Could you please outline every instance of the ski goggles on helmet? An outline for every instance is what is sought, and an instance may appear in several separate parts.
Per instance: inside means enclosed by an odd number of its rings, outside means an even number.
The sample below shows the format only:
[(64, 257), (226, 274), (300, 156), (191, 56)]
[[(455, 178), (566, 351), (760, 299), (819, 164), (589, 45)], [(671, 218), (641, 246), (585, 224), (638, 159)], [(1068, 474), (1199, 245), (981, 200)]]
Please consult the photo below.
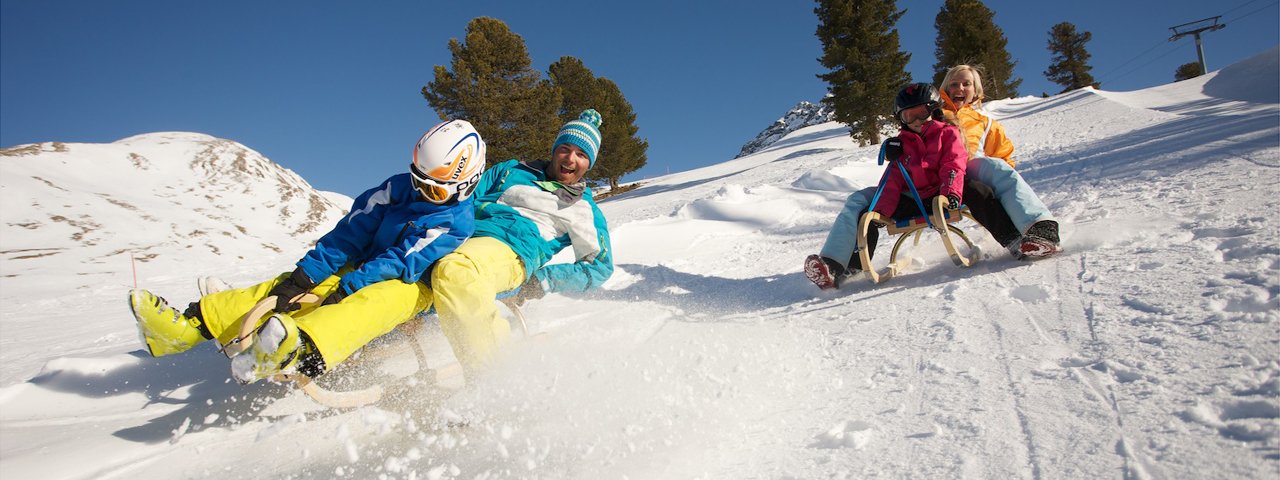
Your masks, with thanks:
[(456, 192), (457, 184), (450, 182), (443, 182), (430, 177), (420, 172), (416, 165), (411, 164), (410, 172), (415, 190), (427, 201), (438, 205), (446, 203), (453, 197)]
[(921, 104), (906, 108), (900, 111), (898, 115), (900, 121), (904, 124), (911, 124), (916, 122), (928, 120), (931, 116), (931, 112), (928, 104)]

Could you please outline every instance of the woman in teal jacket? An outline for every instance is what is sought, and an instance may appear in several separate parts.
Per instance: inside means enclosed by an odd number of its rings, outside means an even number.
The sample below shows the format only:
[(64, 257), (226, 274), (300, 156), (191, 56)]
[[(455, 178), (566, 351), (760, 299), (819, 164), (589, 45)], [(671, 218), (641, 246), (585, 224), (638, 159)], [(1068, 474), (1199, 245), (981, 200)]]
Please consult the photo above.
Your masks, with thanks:
[[(495, 302), (499, 294), (518, 288), (522, 298), (539, 298), (546, 292), (581, 292), (598, 288), (612, 275), (613, 265), (606, 221), (583, 178), (595, 162), (600, 148), (600, 114), (589, 108), (579, 118), (564, 125), (553, 142), (551, 160), (524, 162), (513, 159), (489, 168), (482, 177), (473, 197), (476, 204), (476, 229), (473, 236), (437, 263), (431, 277), (435, 305), (443, 331), (468, 376), (491, 363), (511, 332), (507, 321), (501, 317)], [(573, 263), (546, 265), (559, 251), (572, 247)]]

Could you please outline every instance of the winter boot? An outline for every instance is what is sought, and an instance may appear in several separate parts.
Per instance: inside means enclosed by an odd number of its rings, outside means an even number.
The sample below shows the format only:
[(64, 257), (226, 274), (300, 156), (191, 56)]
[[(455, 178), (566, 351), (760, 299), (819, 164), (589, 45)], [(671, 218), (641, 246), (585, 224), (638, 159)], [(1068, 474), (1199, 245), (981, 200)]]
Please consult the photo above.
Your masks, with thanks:
[(815, 254), (807, 257), (804, 264), (804, 272), (807, 278), (821, 289), (824, 290), (836, 288), (839, 280), (844, 274), (845, 268), (840, 265), (835, 261), (825, 257)]
[(281, 374), (296, 373), (300, 357), (308, 354), (312, 348), (303, 341), (296, 323), (288, 314), (275, 313), (256, 332), (251, 349), (241, 353), (232, 359), (232, 374), (241, 384), (248, 384), (266, 378)]
[(1048, 220), (1043, 220), (1035, 223), (1029, 227), (1025, 235), (1029, 237), (1033, 237), (1047, 241), (1054, 244), (1060, 243), (1058, 224), (1056, 221)]
[(168, 306), (166, 301), (146, 290), (134, 289), (129, 292), (130, 307), (136, 319), (140, 338), (152, 356), (157, 357), (186, 351), (208, 338), (202, 333), (202, 321), (195, 315), (185, 315)]
[(1062, 248), (1059, 243), (1058, 224), (1054, 221), (1047, 220), (1037, 222), (1030, 227), (1020, 242), (1019, 251), (1024, 259), (1036, 259), (1048, 257), (1061, 252)]
[(1019, 238), (1004, 245), (1004, 247), (1015, 260), (1026, 260), (1026, 255), (1022, 251), (1023, 238)]

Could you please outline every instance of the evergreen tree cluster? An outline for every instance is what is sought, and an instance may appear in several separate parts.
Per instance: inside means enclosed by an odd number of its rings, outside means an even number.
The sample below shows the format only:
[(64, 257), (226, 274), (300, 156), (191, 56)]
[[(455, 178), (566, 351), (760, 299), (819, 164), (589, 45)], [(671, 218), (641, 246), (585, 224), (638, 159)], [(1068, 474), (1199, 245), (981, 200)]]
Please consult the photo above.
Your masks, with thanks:
[[(892, 117), (894, 94), (911, 80), (904, 69), (911, 55), (900, 50), (898, 32), (894, 27), (906, 10), (898, 10), (895, 0), (817, 0), (815, 11), (819, 21), (816, 35), (823, 45), (823, 55), (818, 60), (827, 71), (817, 76), (828, 83), (829, 95), (822, 101), (832, 109), (837, 120), (850, 126), (851, 136), (863, 145), (878, 143), (881, 128), (897, 123)], [(940, 87), (947, 70), (954, 66), (964, 64), (982, 68), (985, 99), (1002, 99), (1016, 96), (1023, 79), (1013, 77), (1015, 64), (1007, 49), (1008, 39), (994, 21), (995, 13), (980, 0), (946, 0), (935, 18), (935, 58), (933, 84)], [(1053, 62), (1044, 74), (1052, 81), (1065, 86), (1065, 91), (1086, 86), (1100, 86), (1090, 74), (1089, 54), (1084, 45), (1092, 38), (1089, 32), (1077, 33), (1074, 25), (1063, 21), (1050, 30), (1049, 48)]]
[(1175, 70), (1174, 79), (1176, 81), (1181, 81), (1197, 77), (1202, 75), (1205, 73), (1199, 61), (1182, 64)]
[(535, 70), (522, 37), (511, 31), (503, 21), (487, 17), (478, 17), (468, 23), (464, 40), (451, 39), (448, 46), (452, 55), (451, 66), (434, 66), (434, 79), (422, 88), (422, 94), (441, 119), (465, 119), (472, 123), (488, 145), (487, 162), (491, 165), (511, 159), (534, 160), (549, 158), (552, 144), (560, 126), (576, 118), (586, 108), (595, 108), (604, 119), (601, 126), (602, 144), (595, 165), (586, 176), (591, 181), (605, 181), (615, 188), (621, 176), (643, 167), (647, 158), (647, 141), (636, 137), (635, 113), (617, 85), (606, 78), (596, 76), (577, 58), (565, 56), (550, 66), (545, 79)]
[(1061, 22), (1051, 28), (1049, 34), (1048, 49), (1052, 54), (1052, 62), (1049, 67), (1044, 73), (1049, 80), (1065, 87), (1061, 93), (1089, 86), (1097, 88), (1101, 85), (1089, 73), (1092, 68), (1087, 62), (1091, 56), (1084, 46), (1091, 38), (1091, 32), (1078, 32), (1074, 24), (1067, 22)]
[(940, 86), (946, 70), (953, 66), (966, 64), (984, 67), (983, 83), (986, 97), (990, 99), (1000, 99), (1016, 97), (1023, 79), (1014, 78), (1013, 70), (1017, 62), (1012, 61), (1007, 49), (1007, 39), (1002, 30), (994, 22), (994, 13), (979, 0), (946, 0), (935, 20), (937, 35), (935, 42), (935, 55), (938, 62), (933, 65), (934, 71), (933, 84)]

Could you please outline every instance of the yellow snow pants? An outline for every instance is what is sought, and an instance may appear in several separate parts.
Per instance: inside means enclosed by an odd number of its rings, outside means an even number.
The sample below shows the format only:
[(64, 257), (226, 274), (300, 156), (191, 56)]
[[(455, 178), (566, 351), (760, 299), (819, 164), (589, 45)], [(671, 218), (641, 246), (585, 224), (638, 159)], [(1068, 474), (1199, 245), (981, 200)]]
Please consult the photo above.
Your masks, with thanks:
[(502, 317), (495, 300), (498, 294), (519, 287), (525, 279), (523, 262), (512, 249), (501, 241), (487, 237), (471, 237), (458, 248), (436, 262), (431, 278), (435, 304), (442, 330), (467, 375), (492, 364), (501, 346), (506, 343), (510, 335), (510, 324)]
[[(333, 305), (303, 304), (301, 309), (287, 313), (297, 322), (298, 328), (309, 337), (323, 358), (327, 369), (332, 369), (370, 341), (385, 334), (430, 306), (432, 298), (431, 289), (421, 282), (410, 284), (394, 278), (367, 286)], [(275, 278), (246, 288), (224, 291), (201, 298), (200, 305), (205, 325), (220, 344), (224, 345), (236, 337), (241, 327), (241, 318), (276, 285), (288, 278), (291, 272), (286, 272)], [(351, 270), (345, 266), (338, 274), (327, 278), (310, 291), (323, 299), (337, 288), (340, 276)]]

